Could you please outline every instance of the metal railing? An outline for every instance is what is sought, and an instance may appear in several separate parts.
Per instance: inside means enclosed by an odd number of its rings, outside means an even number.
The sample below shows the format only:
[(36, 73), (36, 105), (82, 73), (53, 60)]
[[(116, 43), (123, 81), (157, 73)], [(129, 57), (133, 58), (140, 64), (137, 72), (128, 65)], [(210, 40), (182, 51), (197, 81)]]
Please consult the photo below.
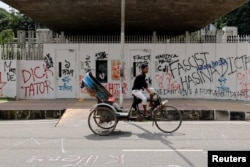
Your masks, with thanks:
[(30, 43), (23, 46), (19, 45), (15, 43), (10, 43), (12, 44), (5, 44), (4, 46), (0, 46), (0, 60), (42, 60), (43, 58), (43, 44)]
[[(16, 38), (10, 43), (5, 44), (0, 46), (0, 60), (8, 60), (6, 59), (15, 60), (43, 60), (43, 44), (46, 43), (120, 43), (120, 35), (64, 35), (64, 33), (56, 34), (48, 30), (42, 30), (37, 32), (33, 31), (19, 31)], [(140, 44), (145, 43), (149, 43), (155, 44), (166, 43), (250, 43), (250, 35), (239, 36), (224, 36), (219, 33), (216, 35), (201, 35), (197, 33), (187, 33), (183, 35), (156, 35), (154, 32), (153, 35), (125, 35), (125, 43), (136, 43)]]
[[(219, 37), (215, 35), (208, 35), (199, 37), (195, 36), (189, 36), (189, 37), (182, 35), (178, 36), (172, 35), (160, 35), (155, 37), (150, 35), (128, 35), (126, 36), (125, 37), (125, 43), (235, 43), (250, 42), (250, 35), (240, 36), (223, 36)], [(103, 35), (98, 36), (92, 35), (86, 35), (70, 36), (64, 36), (64, 40), (60, 40), (51, 41), (51, 43), (57, 43), (56, 41), (60, 43), (120, 43), (120, 36), (118, 35), (102, 36)]]

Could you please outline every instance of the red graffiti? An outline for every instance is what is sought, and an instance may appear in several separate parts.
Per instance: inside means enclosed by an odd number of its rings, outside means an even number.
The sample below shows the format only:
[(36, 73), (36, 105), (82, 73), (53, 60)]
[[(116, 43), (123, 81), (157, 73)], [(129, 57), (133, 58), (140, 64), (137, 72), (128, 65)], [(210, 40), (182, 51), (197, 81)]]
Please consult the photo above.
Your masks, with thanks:
[(3, 96), (2, 91), (3, 88), (7, 82), (2, 82), (1, 73), (0, 71), (0, 96)]
[(167, 89), (171, 91), (177, 90), (181, 90), (182, 89), (181, 84), (180, 84), (176, 81), (174, 81), (174, 80), (171, 73), (169, 72), (165, 72), (167, 73), (157, 74), (155, 76), (156, 82), (159, 88), (162, 89)]
[(52, 86), (51, 88), (51, 82), (47, 80), (46, 80), (42, 82), (32, 83), (27, 86), (21, 86), (22, 89), (24, 89), (26, 98), (28, 96), (35, 96), (35, 95), (47, 93), (48, 94), (50, 89), (51, 90), (53, 91), (54, 90)]
[[(109, 83), (105, 86), (108, 91), (115, 97), (119, 96), (120, 92), (120, 83)], [(123, 94), (127, 94), (128, 87), (126, 83), (123, 83)]]
[(237, 78), (239, 81), (240, 87), (240, 91), (242, 95), (246, 98), (249, 98), (250, 90), (250, 70), (244, 72), (243, 73), (239, 72), (237, 72)]
[(51, 86), (51, 82), (47, 79), (51, 76), (53, 76), (53, 72), (49, 69), (44, 65), (44, 63), (42, 67), (38, 66), (34, 68), (30, 68), (29, 70), (22, 70), (23, 83), (24, 85), (20, 87), (25, 90), (25, 96), (33, 96), (46, 93), (48, 94), (50, 90), (52, 91), (55, 89)]
[(174, 83), (171, 83), (167, 84), (167, 89), (172, 91), (175, 90), (181, 90), (181, 85), (179, 84), (175, 81), (172, 82)]
[(5, 85), (7, 82), (2, 82), (1, 73), (0, 71), (0, 89), (2, 89)]
[(34, 69), (32, 68), (31, 68), (28, 70), (22, 70), (22, 74), (24, 83), (30, 82), (31, 78), (34, 83), (37, 79), (38, 80), (45, 78), (48, 79), (48, 78), (50, 75), (53, 76), (53, 72), (49, 69), (43, 64), (43, 66), (41, 69), (40, 66), (35, 67)]

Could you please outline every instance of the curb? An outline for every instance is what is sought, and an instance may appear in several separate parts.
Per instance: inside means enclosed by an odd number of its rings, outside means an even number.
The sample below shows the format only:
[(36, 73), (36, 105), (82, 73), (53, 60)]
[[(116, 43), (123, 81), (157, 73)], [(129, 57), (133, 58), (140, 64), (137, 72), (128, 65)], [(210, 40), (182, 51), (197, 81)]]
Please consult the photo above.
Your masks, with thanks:
[[(197, 121), (201, 120), (206, 121), (245, 121), (250, 120), (250, 112), (240, 111), (217, 110), (180, 110), (182, 114), (183, 118), (183, 121)], [(64, 112), (69, 109), (66, 109), (62, 110), (0, 110), (0, 120), (23, 120), (42, 119), (59, 119), (64, 113)], [(75, 109), (70, 109), (73, 110)]]

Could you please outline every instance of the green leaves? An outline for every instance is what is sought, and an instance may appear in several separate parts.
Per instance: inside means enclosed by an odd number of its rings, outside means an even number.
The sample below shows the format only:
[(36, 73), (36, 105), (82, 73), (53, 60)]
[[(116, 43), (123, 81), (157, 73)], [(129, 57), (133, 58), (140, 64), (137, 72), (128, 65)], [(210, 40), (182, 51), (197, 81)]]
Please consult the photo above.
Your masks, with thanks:
[(248, 3), (233, 11), (226, 15), (222, 17), (218, 20), (215, 22), (215, 26), (220, 29), (224, 26), (234, 26), (238, 27), (238, 34), (241, 35), (249, 35), (250, 33), (250, 2), (248, 2)]
[(9, 12), (5, 10), (0, 8), (0, 31), (11, 29), (12, 29), (14, 33), (17, 33), (17, 30), (35, 30), (35, 22), (29, 17), (17, 11), (13, 10), (12, 10)]
[(13, 41), (14, 37), (14, 34), (13, 30), (9, 29), (5, 30), (4, 30), (0, 32), (0, 45), (3, 45), (9, 42)]

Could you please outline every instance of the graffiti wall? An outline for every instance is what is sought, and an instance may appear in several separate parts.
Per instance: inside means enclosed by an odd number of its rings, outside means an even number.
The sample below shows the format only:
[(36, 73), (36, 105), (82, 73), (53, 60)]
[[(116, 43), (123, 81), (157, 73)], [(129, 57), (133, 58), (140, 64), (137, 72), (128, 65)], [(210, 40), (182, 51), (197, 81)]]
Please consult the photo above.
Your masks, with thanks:
[(156, 73), (155, 74), (156, 85), (155, 86), (160, 94), (168, 96), (198, 98), (210, 98), (233, 99), (240, 99), (245, 100), (249, 99), (249, 91), (248, 87), (249, 83), (248, 75), (249, 71), (249, 60), (248, 47), (247, 45), (227, 44), (216, 45), (212, 44), (200, 45), (190, 45), (186, 48), (180, 49), (173, 52), (168, 52), (164, 54), (155, 56), (155, 60), (158, 64)]
[(17, 74), (16, 65), (16, 61), (10, 60), (3, 60), (5, 61), (0, 61), (0, 97), (8, 97), (15, 98), (16, 96), (16, 86)]
[[(119, 64), (120, 56), (120, 45), (116, 44), (82, 44), (80, 47), (80, 53), (79, 60), (80, 58), (80, 63), (79, 68), (80, 66), (79, 82), (80, 84), (81, 79), (87, 71), (91, 70), (92, 72), (101, 83), (105, 86), (108, 91), (116, 97), (119, 97), (120, 93), (120, 62)], [(129, 88), (128, 85), (131, 82), (125, 78), (125, 82), (123, 85), (123, 92), (124, 98), (130, 98), (130, 95), (128, 91)], [(83, 89), (78, 92), (80, 92), (79, 97), (85, 98), (89, 97), (87, 92)], [(131, 68), (125, 67), (125, 70), (129, 70)], [(129, 62), (129, 59), (126, 60)]]
[[(131, 88), (133, 83), (134, 77), (140, 73), (140, 64), (145, 63), (149, 64), (150, 71), (146, 78), (150, 86), (154, 87), (162, 97), (173, 98), (196, 98), (215, 99), (250, 100), (250, 44), (246, 43), (220, 43), (204, 44), (125, 44), (125, 73), (123, 87), (123, 92), (124, 98), (131, 98)], [(120, 44), (44, 44), (44, 61), (0, 61), (0, 96), (27, 98), (90, 98), (86, 91), (79, 86), (83, 77), (87, 71), (91, 70), (96, 77), (115, 97), (119, 97), (120, 91)]]
[(54, 79), (55, 81), (54, 72), (55, 74), (54, 68), (50, 66), (50, 67), (43, 61), (20, 61), (20, 67), (18, 72), (19, 78), (18, 88), (19, 98), (24, 99), (49, 99), (54, 97), (55, 89), (55, 84)]
[[(131, 98), (131, 87), (133, 82), (134, 76), (138, 75), (140, 64), (145, 63), (149, 63), (150, 71), (147, 76), (147, 80), (150, 85), (156, 89), (158, 93), (164, 97), (173, 98), (193, 98), (245, 100), (249, 100), (249, 77), (250, 72), (249, 65), (250, 56), (249, 48), (249, 44), (164, 44), (140, 44), (127, 44), (125, 48), (125, 64), (125, 80), (123, 92), (125, 98)], [(113, 73), (117, 73), (119, 66), (113, 62), (119, 58), (120, 54), (120, 45), (113, 44), (107, 45), (108, 44), (101, 45), (95, 44), (97, 45), (82, 45), (80, 57), (81, 61), (82, 73), (90, 68), (96, 75), (99, 75), (99, 66), (94, 63), (100, 60), (106, 63), (98, 63), (108, 66), (108, 73), (104, 82), (102, 82), (111, 93), (115, 96), (119, 96), (120, 85)], [(106, 69), (101, 71), (106, 73)]]

